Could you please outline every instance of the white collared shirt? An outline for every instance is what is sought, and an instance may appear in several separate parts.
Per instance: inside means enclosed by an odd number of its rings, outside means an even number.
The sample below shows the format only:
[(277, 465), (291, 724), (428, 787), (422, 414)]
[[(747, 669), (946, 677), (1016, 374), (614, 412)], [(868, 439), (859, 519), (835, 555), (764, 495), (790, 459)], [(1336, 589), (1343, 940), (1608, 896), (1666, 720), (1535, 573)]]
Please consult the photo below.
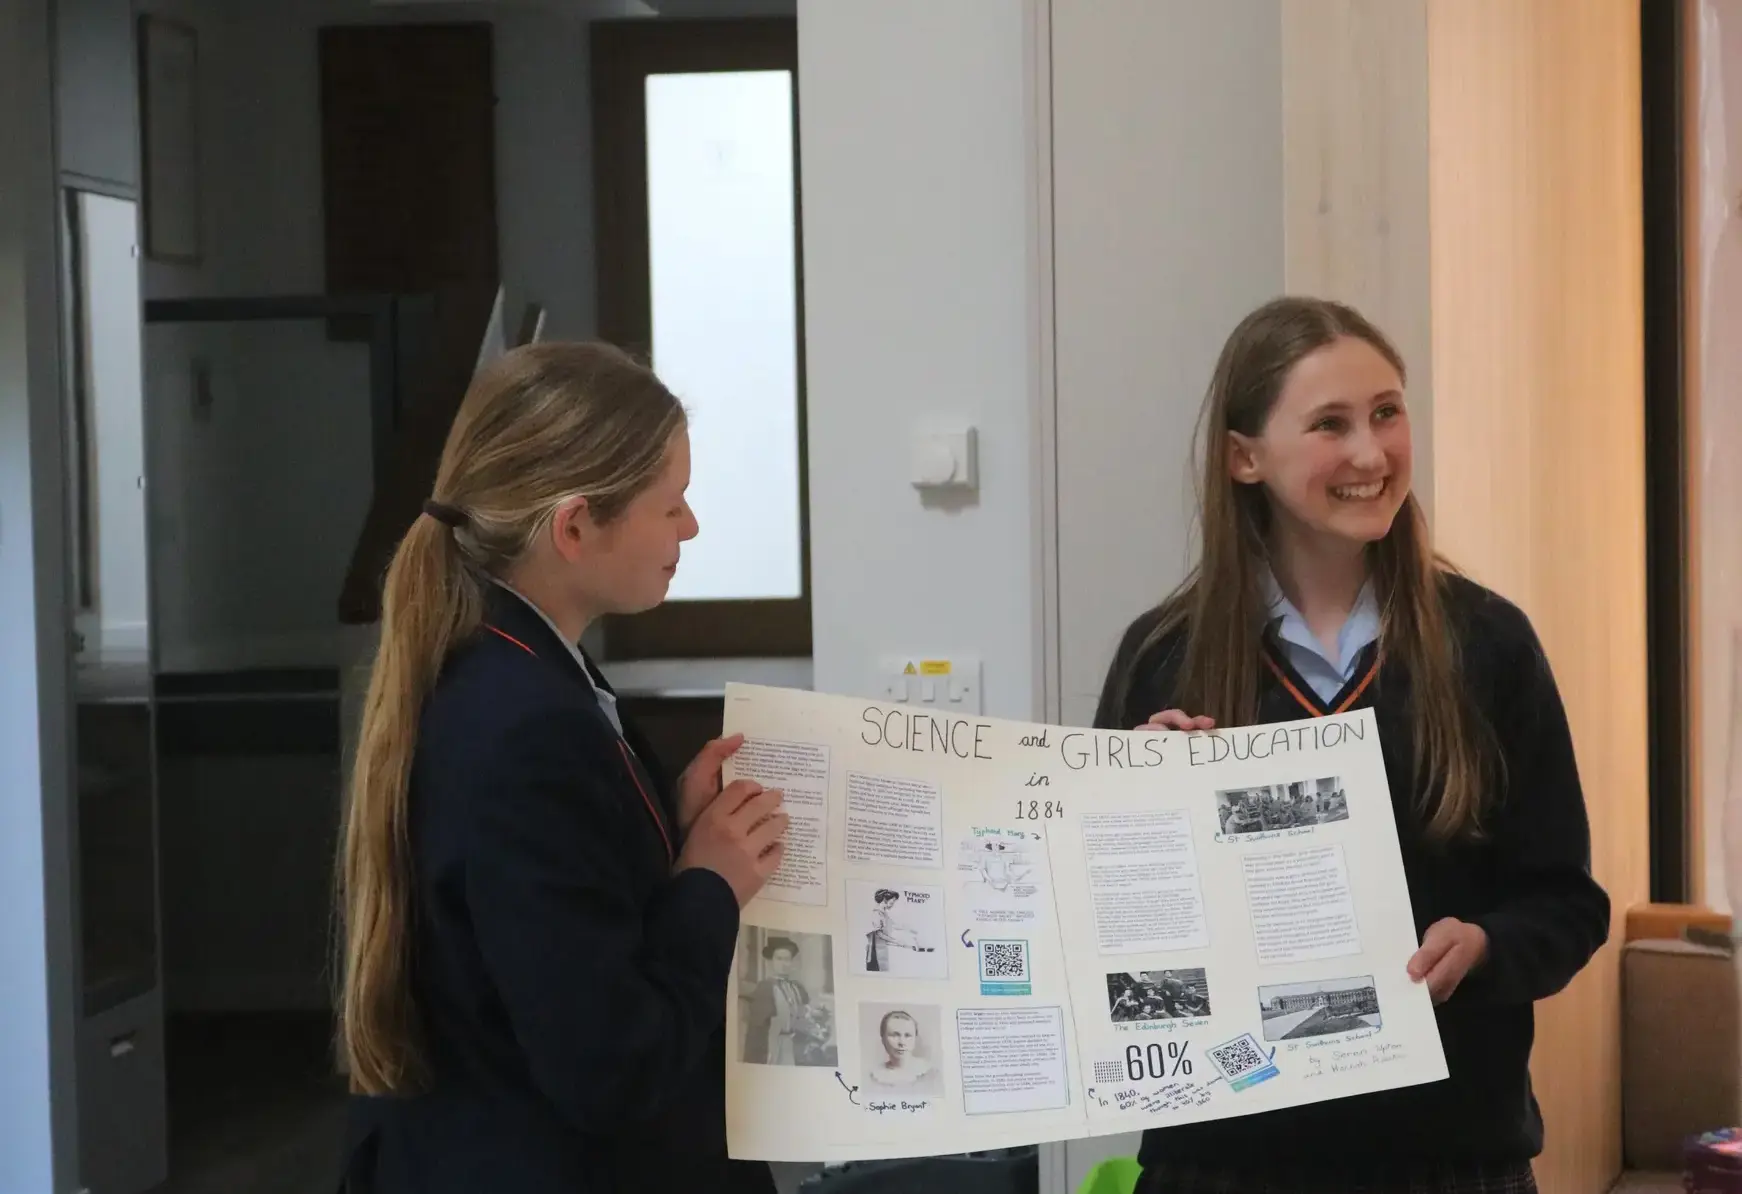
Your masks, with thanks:
[(623, 737), (623, 728), (615, 695), (600, 685), (578, 644), (570, 642), (549, 616), (534, 602), (505, 581), (492, 577), (493, 582), (522, 601), (542, 620), (569, 652), (595, 692), (601, 710), (616, 730), (619, 736)]

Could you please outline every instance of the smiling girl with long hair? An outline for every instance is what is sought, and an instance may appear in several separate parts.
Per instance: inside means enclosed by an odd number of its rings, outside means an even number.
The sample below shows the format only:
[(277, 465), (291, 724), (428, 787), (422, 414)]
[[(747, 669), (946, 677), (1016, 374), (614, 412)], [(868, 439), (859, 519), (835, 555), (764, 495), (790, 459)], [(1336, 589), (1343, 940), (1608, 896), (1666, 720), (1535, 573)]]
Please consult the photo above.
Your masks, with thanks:
[(1408, 973), (1432, 992), (1450, 1076), (1439, 1083), (1144, 1133), (1142, 1190), (1171, 1194), (1201, 1191), (1529, 1192), (1544, 1130), (1527, 1072), (1534, 1031), (1533, 1004), (1565, 987), (1608, 937), (1610, 901), (1590, 875), (1588, 822), (1567, 719), (1544, 652), (1527, 617), (1511, 603), (1459, 575), (1433, 553), (1423, 512), (1411, 490), (1413, 454), (1403, 360), (1382, 333), (1349, 306), (1308, 298), (1279, 298), (1247, 316), (1226, 341), (1209, 388), (1202, 428), (1202, 555), (1183, 585), (1128, 629), (1112, 663), (1097, 714), (1097, 727), (1193, 730), (1285, 721), (1371, 707), (1377, 720), (1420, 945)]

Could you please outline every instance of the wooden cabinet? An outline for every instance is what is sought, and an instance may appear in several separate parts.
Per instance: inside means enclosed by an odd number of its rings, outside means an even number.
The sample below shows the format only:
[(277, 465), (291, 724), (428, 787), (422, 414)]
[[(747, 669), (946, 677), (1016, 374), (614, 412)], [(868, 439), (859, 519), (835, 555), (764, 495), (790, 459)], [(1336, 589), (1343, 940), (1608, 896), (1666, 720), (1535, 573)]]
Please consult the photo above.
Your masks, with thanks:
[(329, 26), (319, 32), (322, 177), (326, 282), (328, 294), (424, 294), (480, 287), (495, 291), (499, 270), (495, 157), (495, 109), (492, 26), (484, 22), (419, 25)]

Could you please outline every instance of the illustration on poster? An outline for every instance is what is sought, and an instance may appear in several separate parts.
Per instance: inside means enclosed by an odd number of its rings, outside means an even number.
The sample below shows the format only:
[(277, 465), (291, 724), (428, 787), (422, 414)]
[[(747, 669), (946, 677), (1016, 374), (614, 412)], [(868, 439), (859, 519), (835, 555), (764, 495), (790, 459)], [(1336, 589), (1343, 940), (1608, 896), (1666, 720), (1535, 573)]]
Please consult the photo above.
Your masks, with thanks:
[(865, 943), (856, 955), (856, 973), (900, 977), (943, 979), (948, 977), (948, 960), (943, 948), (947, 935), (946, 915), (942, 888), (894, 881), (888, 883), (853, 880), (846, 885), (850, 940)]
[(963, 839), (959, 848), (958, 871), (969, 874), (968, 885), (981, 887), (981, 895), (1006, 896), (1014, 900), (1028, 899), (1036, 894), (1039, 885), (1035, 882), (1038, 866), (1031, 856), (1030, 845), (1036, 844), (1030, 834), (1016, 830), (977, 829), (975, 837)]

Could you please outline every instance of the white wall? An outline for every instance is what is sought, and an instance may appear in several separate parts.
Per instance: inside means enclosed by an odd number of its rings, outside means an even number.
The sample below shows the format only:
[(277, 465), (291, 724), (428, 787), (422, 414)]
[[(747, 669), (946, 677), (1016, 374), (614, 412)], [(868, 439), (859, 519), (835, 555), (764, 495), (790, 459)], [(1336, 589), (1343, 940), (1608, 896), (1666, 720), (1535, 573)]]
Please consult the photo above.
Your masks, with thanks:
[[(369, 497), (371, 480), (368, 356), (366, 345), (327, 342), (322, 325), (307, 322), (147, 326), (145, 342), (150, 439), (152, 558), (159, 669), (166, 672), (223, 671), (247, 667), (314, 667), (336, 665), (337, 598)], [(196, 362), (204, 368), (204, 391), (195, 380)]]
[(74, 950), (71, 936), (69, 819), (68, 634), (59, 376), (55, 247), (55, 167), (49, 65), (52, 58), (46, 0), (11, 0), (0, 8), (0, 1109), (0, 1191), (63, 1191), (73, 1190), (76, 1180), (73, 1069)]
[[(985, 712), (1028, 719), (1041, 706), (1034, 394), (1029, 293), (1033, 254), (1028, 73), (1025, 64), (1026, 5), (1008, 0), (800, 0), (799, 38), (814, 676), (819, 691), (874, 694), (879, 654), (958, 652), (982, 657)], [(911, 438), (932, 417), (968, 422), (979, 429), (980, 494), (961, 505), (928, 505), (908, 482)]]
[[(1029, 4), (1004, 0), (799, 0), (800, 110), (814, 685), (819, 691), (876, 695), (881, 654), (975, 654), (983, 660), (983, 706), (989, 714), (1030, 720), (1042, 711), (1039, 486), (1034, 286), (1040, 269), (1031, 85)], [(926, 502), (908, 481), (911, 438), (931, 417), (978, 427), (980, 489), (976, 499), (944, 505)], [(789, 1191), (804, 1167), (782, 1166), (776, 1176)]]
[[(1280, 5), (1277, 0), (1098, 0), (1093, 4), (1054, 4), (1052, 19), (1054, 254), (1057, 388), (1058, 624), (1061, 721), (1088, 725), (1116, 643), (1133, 616), (1154, 604), (1186, 575), (1194, 529), (1192, 434), (1221, 342), (1244, 314), (1282, 289), (1284, 269)], [(1137, 1135), (1074, 1141), (1064, 1147), (1063, 1190), (1074, 1190), (1101, 1158), (1136, 1153)]]
[[(941, 6), (913, 0), (802, 0), (799, 14), (816, 687), (874, 695), (878, 654), (952, 649), (982, 656), (987, 712), (1029, 719), (1048, 707), (1043, 557), (1049, 522), (1041, 506), (1056, 451), (1059, 668), (1064, 721), (1087, 721), (1114, 642), (1128, 620), (1183, 574), (1189, 516), (1188, 435), (1217, 350), (1238, 317), (1282, 287), (1280, 12), (1276, 0), (1205, 5), (1187, 0), (1108, 0), (1052, 7), (1050, 34), (1040, 5), (991, 0)], [(980, 427), (984, 484), (978, 501), (962, 509), (927, 508), (907, 483), (909, 435), (931, 413), (962, 417)], [(1047, 1174), (1074, 1185), (1097, 1157), (1135, 1150), (1135, 1138), (1112, 1138), (1048, 1157)], [(1056, 436), (1046, 408), (1048, 313), (1056, 324)], [(1051, 53), (1051, 126), (1031, 105)]]
[(1063, 721), (1089, 722), (1117, 639), (1135, 615), (1154, 604), (1186, 574), (1194, 503), (1190, 452), (1195, 424), (1216, 355), (1239, 318), (1283, 288), (1281, 21), (1279, 0), (1097, 0), (1092, 4), (1054, 4), (1052, 55), (1058, 449), (1059, 642)]

